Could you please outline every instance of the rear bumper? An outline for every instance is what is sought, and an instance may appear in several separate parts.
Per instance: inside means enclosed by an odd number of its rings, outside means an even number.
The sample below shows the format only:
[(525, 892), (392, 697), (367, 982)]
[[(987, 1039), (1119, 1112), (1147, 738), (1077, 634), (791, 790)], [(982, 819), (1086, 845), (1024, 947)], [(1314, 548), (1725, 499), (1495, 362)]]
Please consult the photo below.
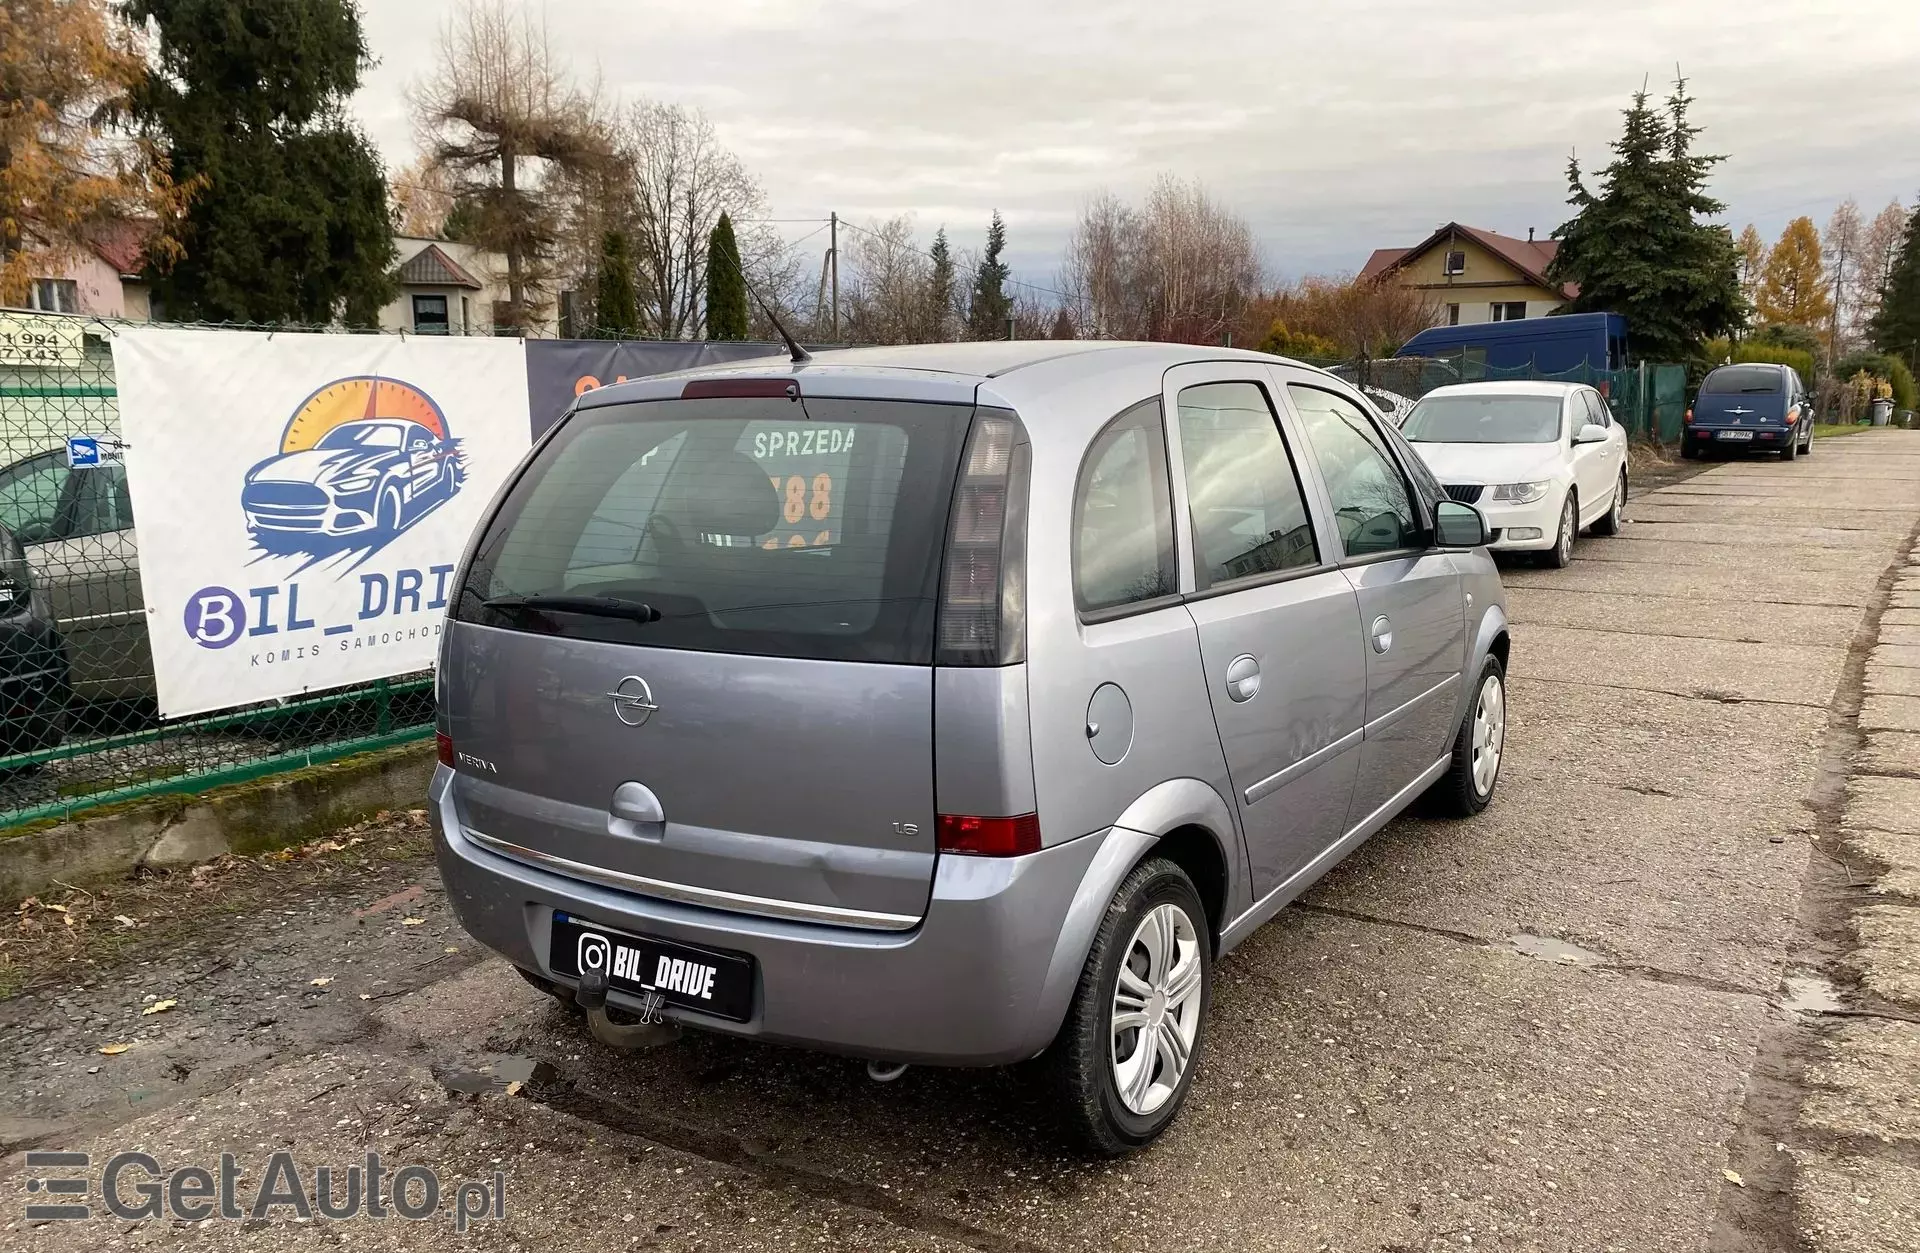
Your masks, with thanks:
[[(1700, 449), (1715, 448), (1728, 451), (1753, 450), (1776, 451), (1787, 446), (1790, 441), (1802, 438), (1798, 427), (1775, 426), (1771, 427), (1747, 426), (1736, 428), (1703, 426), (1696, 424), (1684, 428), (1683, 437), (1686, 447)], [(1749, 440), (1723, 440), (1719, 438), (1720, 431), (1729, 429), (1752, 433), (1753, 438)]]
[[(548, 957), (555, 909), (618, 930), (751, 954), (756, 965), (753, 1015), (744, 1023), (671, 1007), (665, 1012), (683, 1025), (864, 1057), (952, 1065), (997, 1065), (1022, 1060), (1044, 1049), (1056, 1033), (1065, 1007), (1048, 975), (1067, 915), (1107, 834), (1088, 835), (1021, 858), (940, 857), (926, 914), (918, 928), (904, 932), (867, 931), (731, 913), (642, 896), (550, 872), (491, 852), (461, 833), (448, 797), (451, 771), (439, 768), (430, 793), (438, 862), (452, 908), (468, 934), (522, 968), (569, 987), (573, 978), (556, 975)], [(614, 992), (609, 1003), (634, 1009), (638, 1002)]]

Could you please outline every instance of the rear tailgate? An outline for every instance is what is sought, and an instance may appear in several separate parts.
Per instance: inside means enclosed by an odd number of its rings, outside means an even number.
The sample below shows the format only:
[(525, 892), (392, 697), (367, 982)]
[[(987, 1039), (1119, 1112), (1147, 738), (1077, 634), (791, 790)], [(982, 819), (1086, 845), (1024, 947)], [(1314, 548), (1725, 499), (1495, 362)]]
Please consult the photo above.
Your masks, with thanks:
[(584, 410), (569, 418), (508, 494), (478, 543), (443, 653), (440, 720), (457, 753), (452, 796), (461, 825), (483, 846), (628, 891), (745, 912), (886, 929), (909, 928), (924, 914), (934, 868), (933, 659), (939, 556), (971, 406), (807, 398), (644, 401)]

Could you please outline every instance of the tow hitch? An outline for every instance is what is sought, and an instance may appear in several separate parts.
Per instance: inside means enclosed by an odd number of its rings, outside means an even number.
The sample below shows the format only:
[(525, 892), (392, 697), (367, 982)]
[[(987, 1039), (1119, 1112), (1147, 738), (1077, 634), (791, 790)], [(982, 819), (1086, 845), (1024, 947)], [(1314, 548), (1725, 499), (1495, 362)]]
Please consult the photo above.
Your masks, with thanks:
[(618, 1049), (633, 1050), (655, 1047), (678, 1039), (681, 1028), (664, 1020), (658, 1013), (665, 1003), (658, 993), (649, 992), (640, 1011), (641, 1022), (630, 1025), (615, 1023), (609, 1018), (606, 1005), (609, 982), (605, 970), (591, 969), (582, 972), (574, 997), (575, 1003), (586, 1013), (592, 1033), (602, 1044)]

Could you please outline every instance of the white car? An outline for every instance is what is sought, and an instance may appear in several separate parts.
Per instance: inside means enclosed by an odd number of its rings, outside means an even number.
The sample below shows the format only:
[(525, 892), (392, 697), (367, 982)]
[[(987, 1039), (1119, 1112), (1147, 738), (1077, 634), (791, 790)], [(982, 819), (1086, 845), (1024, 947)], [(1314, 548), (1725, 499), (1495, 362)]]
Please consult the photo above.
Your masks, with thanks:
[(1604, 399), (1591, 387), (1576, 384), (1514, 381), (1441, 386), (1419, 400), (1401, 430), (1453, 499), (1477, 506), (1485, 516), (1493, 550), (1541, 552), (1548, 563), (1559, 568), (1571, 562), (1576, 534), (1590, 525), (1596, 535), (1617, 535), (1628, 490), (1627, 433), (1613, 418)]

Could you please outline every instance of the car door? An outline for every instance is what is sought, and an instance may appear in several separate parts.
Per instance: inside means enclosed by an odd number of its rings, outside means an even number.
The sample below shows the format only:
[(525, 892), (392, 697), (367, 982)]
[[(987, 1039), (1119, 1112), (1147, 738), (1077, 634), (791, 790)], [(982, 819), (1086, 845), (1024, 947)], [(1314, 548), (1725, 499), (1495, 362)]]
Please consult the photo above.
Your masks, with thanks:
[(1356, 593), (1363, 633), (1366, 688), (1364, 734), (1348, 829), (1360, 825), (1386, 805), (1404, 803), (1405, 793), (1443, 756), (1452, 737), (1465, 653), (1465, 610), (1460, 576), (1450, 555), (1431, 547), (1431, 517), (1389, 440), (1360, 405), (1319, 378), (1299, 369), (1276, 371), (1287, 383), (1285, 390), (1333, 517), (1335, 557)]
[[(1620, 442), (1610, 436), (1606, 441), (1571, 445), (1576, 480), (1580, 493), (1580, 515), (1583, 523), (1604, 514), (1609, 509), (1620, 466)], [(1591, 424), (1612, 430), (1613, 426), (1604, 401), (1593, 391), (1583, 389), (1573, 394), (1569, 425), (1574, 439), (1585, 425)]]
[(1192, 535), (1192, 583), (1186, 606), (1198, 628), (1202, 668), (1242, 827), (1253, 895), (1264, 897), (1313, 860), (1344, 833), (1359, 761), (1366, 681), (1357, 596), (1324, 547), (1263, 366), (1239, 364), (1184, 366), (1168, 373), (1167, 392), (1181, 501)]

